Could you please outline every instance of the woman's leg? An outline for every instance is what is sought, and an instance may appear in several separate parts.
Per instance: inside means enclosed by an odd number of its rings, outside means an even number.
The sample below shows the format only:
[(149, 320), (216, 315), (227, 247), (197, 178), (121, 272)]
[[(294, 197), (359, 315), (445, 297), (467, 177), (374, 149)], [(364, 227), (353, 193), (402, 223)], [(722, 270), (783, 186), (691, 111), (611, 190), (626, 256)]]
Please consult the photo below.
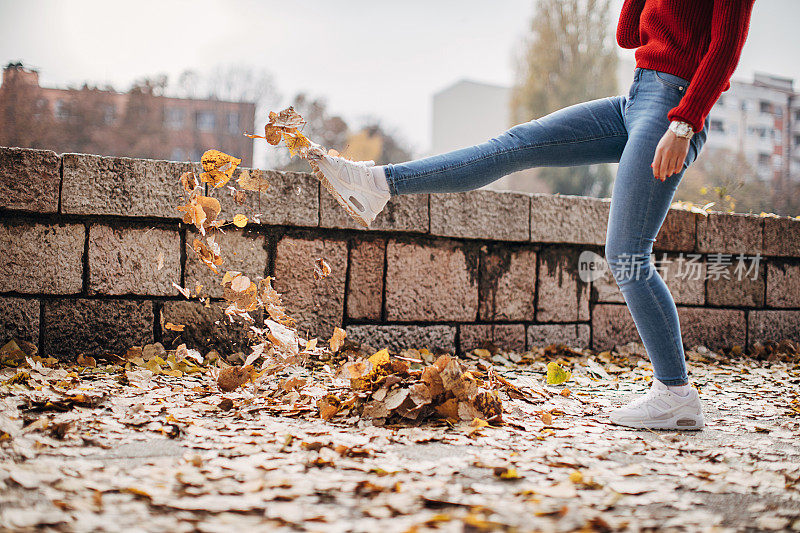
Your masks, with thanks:
[(570, 106), (538, 119), (518, 125), (482, 144), (400, 164), (389, 164), (384, 168), (391, 195), (404, 194), (458, 192), (477, 189), (515, 171), (539, 166), (571, 166), (619, 161), (628, 137), (623, 115), (626, 96), (604, 98)]
[(655, 178), (651, 166), (657, 144), (668, 128), (667, 112), (680, 101), (685, 85), (666, 86), (658, 80), (653, 70), (643, 70), (634, 84), (634, 95), (626, 110), (629, 139), (621, 158), (613, 190), (605, 251), (607, 261), (624, 297), (653, 366), (655, 377), (667, 385), (682, 385), (688, 382), (679, 322), (675, 303), (665, 283), (650, 261), (653, 244), (671, 203), (676, 189), (686, 169), (695, 159), (705, 140), (707, 126), (691, 140), (689, 152), (682, 171), (669, 177), (663, 183)]

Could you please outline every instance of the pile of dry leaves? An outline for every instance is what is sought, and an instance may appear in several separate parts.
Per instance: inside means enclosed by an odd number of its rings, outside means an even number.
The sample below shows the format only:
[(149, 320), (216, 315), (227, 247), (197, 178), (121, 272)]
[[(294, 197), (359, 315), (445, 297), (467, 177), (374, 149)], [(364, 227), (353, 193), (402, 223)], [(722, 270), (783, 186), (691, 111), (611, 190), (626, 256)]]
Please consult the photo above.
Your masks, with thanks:
[[(321, 417), (327, 419), (346, 409), (357, 408), (363, 418), (374, 419), (378, 426), (388, 419), (423, 420), (433, 417), (454, 420), (500, 422), (502, 414), (502, 403), (494, 387), (498, 384), (497, 380), (492, 383), (485, 379), (485, 374), (476, 370), (466, 370), (464, 364), (454, 357), (442, 355), (432, 365), (421, 367), (422, 362), (390, 357), (388, 350), (381, 350), (368, 358), (347, 363), (341, 367), (340, 372), (345, 373), (355, 394), (343, 401), (335, 395), (327, 395), (318, 402)], [(411, 369), (411, 362), (418, 368)]]

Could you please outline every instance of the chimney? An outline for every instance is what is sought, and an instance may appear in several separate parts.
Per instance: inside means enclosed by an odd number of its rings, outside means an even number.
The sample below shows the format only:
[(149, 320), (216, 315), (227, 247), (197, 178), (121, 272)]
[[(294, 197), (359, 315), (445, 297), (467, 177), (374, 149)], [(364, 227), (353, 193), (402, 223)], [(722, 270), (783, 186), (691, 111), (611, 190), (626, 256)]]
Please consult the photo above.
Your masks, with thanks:
[(39, 86), (39, 82), (38, 71), (31, 69), (26, 69), (21, 62), (10, 62), (4, 67), (2, 80), (2, 84), (5, 85), (9, 83), (22, 83), (22, 84)]

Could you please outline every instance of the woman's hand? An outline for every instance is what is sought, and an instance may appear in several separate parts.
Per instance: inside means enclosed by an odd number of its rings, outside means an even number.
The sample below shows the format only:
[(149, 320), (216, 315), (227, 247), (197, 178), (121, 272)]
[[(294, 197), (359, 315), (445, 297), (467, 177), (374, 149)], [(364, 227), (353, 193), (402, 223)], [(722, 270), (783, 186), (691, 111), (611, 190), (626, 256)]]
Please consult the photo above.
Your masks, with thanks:
[(689, 139), (679, 137), (669, 130), (667, 130), (659, 142), (656, 149), (653, 163), (651, 165), (655, 178), (663, 181), (668, 177), (681, 171), (687, 155), (689, 147)]

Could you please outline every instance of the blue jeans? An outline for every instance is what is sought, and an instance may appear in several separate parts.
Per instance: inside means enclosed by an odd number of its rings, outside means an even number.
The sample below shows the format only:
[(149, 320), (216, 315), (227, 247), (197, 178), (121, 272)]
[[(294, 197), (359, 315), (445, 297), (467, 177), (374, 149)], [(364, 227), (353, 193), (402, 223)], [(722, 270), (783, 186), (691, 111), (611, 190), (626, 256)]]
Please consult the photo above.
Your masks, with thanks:
[(633, 82), (627, 95), (604, 98), (567, 107), (540, 118), (514, 127), (482, 144), (405, 163), (387, 165), (385, 169), (390, 190), (393, 195), (421, 193), (461, 192), (476, 189), (515, 171), (540, 166), (571, 166), (601, 163), (620, 163), (613, 189), (605, 250), (606, 259), (623, 295), (653, 366), (655, 377), (668, 385), (680, 385), (688, 382), (679, 322), (675, 303), (663, 280), (650, 263), (652, 247), (686, 168), (694, 162), (705, 141), (709, 121), (707, 117), (703, 129), (692, 137), (683, 169), (662, 182), (654, 177), (651, 165), (657, 144), (669, 126), (668, 111), (679, 104), (690, 82), (677, 76), (649, 69), (636, 68)]

